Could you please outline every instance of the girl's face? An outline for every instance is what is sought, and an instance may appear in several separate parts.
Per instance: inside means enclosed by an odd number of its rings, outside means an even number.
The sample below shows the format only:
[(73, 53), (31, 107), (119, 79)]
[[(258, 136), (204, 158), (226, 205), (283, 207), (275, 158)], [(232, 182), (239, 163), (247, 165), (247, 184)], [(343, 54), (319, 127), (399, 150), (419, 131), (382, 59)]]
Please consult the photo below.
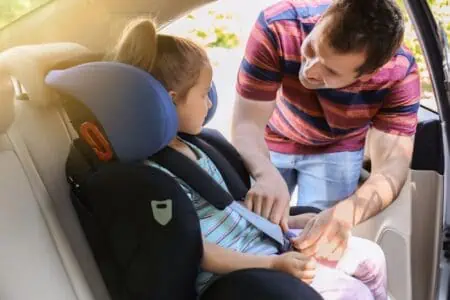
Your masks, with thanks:
[(179, 127), (178, 131), (181, 132), (194, 135), (198, 134), (202, 130), (203, 124), (207, 115), (208, 111), (211, 107), (212, 103), (208, 96), (208, 93), (211, 87), (212, 77), (212, 69), (209, 64), (201, 69), (199, 77), (196, 83), (187, 93), (183, 99), (175, 99), (177, 113), (179, 120)]

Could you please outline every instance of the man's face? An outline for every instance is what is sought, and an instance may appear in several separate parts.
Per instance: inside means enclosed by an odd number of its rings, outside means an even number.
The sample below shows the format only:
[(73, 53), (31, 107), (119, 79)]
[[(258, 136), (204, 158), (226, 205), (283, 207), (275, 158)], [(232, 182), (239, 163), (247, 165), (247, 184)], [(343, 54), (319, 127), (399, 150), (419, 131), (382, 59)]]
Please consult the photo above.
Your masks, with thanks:
[(327, 26), (335, 26), (330, 21), (331, 17), (324, 17), (315, 27), (303, 42), (301, 49), (302, 61), (299, 77), (301, 83), (308, 89), (319, 89), (330, 88), (335, 89), (344, 87), (353, 83), (357, 80), (359, 75), (357, 71), (360, 66), (365, 62), (366, 58), (364, 51), (353, 53), (348, 53), (344, 54), (338, 53), (329, 45), (326, 36), (324, 32)]

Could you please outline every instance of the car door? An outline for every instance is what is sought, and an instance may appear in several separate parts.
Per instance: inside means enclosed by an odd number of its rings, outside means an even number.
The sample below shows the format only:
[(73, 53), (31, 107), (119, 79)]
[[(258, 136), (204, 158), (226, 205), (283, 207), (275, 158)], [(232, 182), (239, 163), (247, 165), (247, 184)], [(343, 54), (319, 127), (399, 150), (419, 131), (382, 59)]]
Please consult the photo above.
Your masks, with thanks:
[[(404, 0), (409, 17), (413, 23), (426, 61), (433, 88), (438, 110), (430, 109), (421, 105), (418, 116), (419, 122), (415, 138), (413, 159), (409, 178), (397, 200), (382, 213), (355, 229), (354, 234), (376, 241), (385, 251), (387, 262), (389, 291), (392, 299), (448, 299), (449, 266), (445, 256), (450, 254), (450, 242), (442, 249), (443, 242), (446, 242), (445, 229), (450, 223), (450, 211), (445, 204), (449, 200), (447, 186), (447, 171), (449, 142), (447, 134), (450, 115), (448, 73), (448, 57), (444, 64), (444, 43), (447, 47), (445, 31), (441, 30), (426, 0)], [(435, 293), (439, 288), (439, 294)]]

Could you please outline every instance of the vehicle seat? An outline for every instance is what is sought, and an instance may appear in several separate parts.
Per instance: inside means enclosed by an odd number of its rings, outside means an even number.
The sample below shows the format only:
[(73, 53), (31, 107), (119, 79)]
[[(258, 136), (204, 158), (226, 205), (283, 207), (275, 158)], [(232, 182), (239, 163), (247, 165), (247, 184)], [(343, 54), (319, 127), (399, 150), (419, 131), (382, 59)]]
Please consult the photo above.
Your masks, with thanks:
[(79, 45), (70, 43), (58, 43), (54, 44), (31, 45), (12, 48), (0, 54), (0, 223), (0, 266), (0, 294), (2, 299), (56, 299), (87, 299), (105, 300), (109, 297), (70, 201), (68, 184), (65, 179), (65, 163), (74, 132), (65, 123), (65, 116), (56, 94), (45, 86), (44, 77), (55, 62), (89, 50)]

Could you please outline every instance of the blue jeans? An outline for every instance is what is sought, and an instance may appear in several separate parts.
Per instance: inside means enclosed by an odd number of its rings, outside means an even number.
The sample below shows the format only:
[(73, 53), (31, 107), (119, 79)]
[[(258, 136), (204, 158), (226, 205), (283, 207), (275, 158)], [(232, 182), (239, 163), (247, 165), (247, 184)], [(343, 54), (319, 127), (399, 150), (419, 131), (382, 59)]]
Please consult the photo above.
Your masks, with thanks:
[(297, 205), (306, 206), (312, 206), (321, 209), (325, 209), (330, 207), (354, 193), (357, 187), (363, 160), (364, 150), (350, 152), (343, 152), (309, 155), (297, 155), (285, 154), (274, 152), (270, 153), (272, 163), (276, 166), (288, 185), (289, 191), (292, 194), (296, 186), (298, 186), (298, 192)]

